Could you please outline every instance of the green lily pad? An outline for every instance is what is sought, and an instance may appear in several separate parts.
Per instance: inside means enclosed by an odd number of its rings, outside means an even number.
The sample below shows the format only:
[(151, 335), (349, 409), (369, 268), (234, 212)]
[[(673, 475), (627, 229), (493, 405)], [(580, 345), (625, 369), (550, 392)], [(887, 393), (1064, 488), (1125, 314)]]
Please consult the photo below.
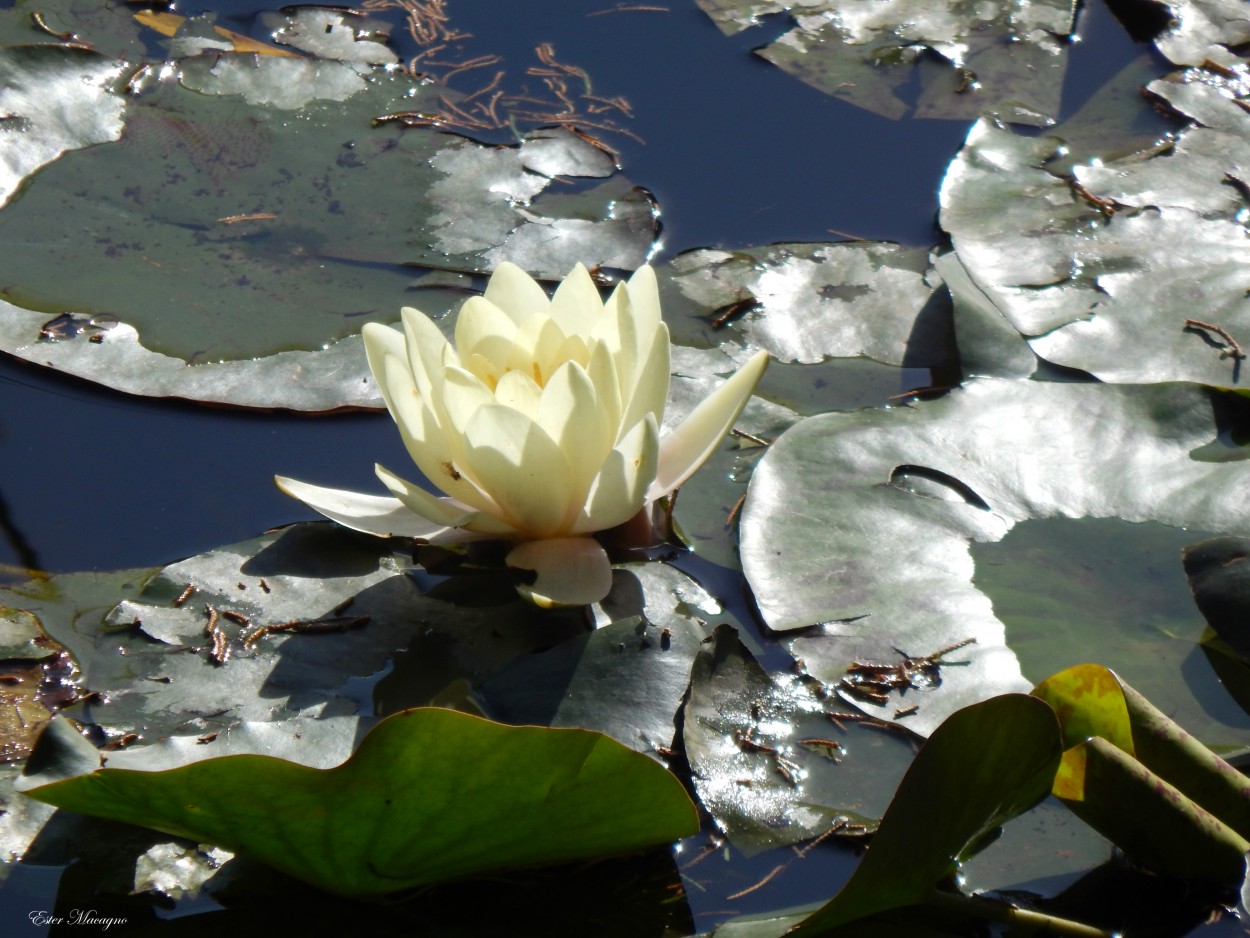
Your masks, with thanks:
[(1018, 520), (1051, 517), (1110, 517), (1228, 531), (1250, 531), (1250, 512), (1239, 493), (1242, 476), (1238, 463), (1201, 461), (1190, 454), (1211, 443), (1218, 435), (1208, 391), (1189, 385), (1118, 386), (1049, 384), (980, 379), (938, 401), (901, 408), (819, 416), (800, 421), (771, 446), (755, 470), (742, 520), (742, 564), (765, 620), (774, 630), (820, 626), (792, 643), (793, 653), (825, 685), (837, 685), (854, 660), (899, 665), (902, 655), (926, 656), (970, 638), (977, 639), (943, 660), (969, 664), (940, 668), (940, 687), (911, 684), (881, 704), (842, 690), (844, 698), (885, 719), (915, 703), (920, 710), (907, 718), (907, 727), (926, 734), (957, 707), (1026, 683), (989, 598), (974, 585), (970, 541), (998, 542)]
[[(1204, 840), (1213, 837), (1236, 848), (1237, 858), (1247, 850), (1246, 839), (1250, 832), (1250, 780), (1205, 747), (1113, 672), (1098, 665), (1085, 664), (1069, 668), (1044, 680), (1032, 693), (1053, 706), (1059, 714), (1068, 751), (1055, 781), (1055, 794), (1072, 802), (1098, 802), (1075, 807), (1128, 833), (1141, 824), (1143, 805), (1138, 799), (1134, 810), (1116, 808), (1118, 787), (1125, 784), (1125, 799), (1138, 787), (1148, 793), (1152, 778), (1178, 792), (1164, 799), (1174, 805), (1182, 803), (1183, 825), (1202, 827)], [(1157, 837), (1144, 830), (1131, 835), (1140, 850), (1149, 849), (1155, 867), (1164, 856), (1167, 869), (1185, 876), (1183, 851), (1171, 852), (1169, 836), (1161, 829)], [(1129, 766), (1114, 752), (1073, 751), (1083, 743), (1095, 737), (1140, 766)], [(1223, 859), (1213, 859), (1227, 874), (1229, 858), (1225, 849)], [(1092, 772), (1105, 772), (1104, 778), (1096, 780)], [(1128, 849), (1121, 836), (1111, 838)]]
[(1024, 695), (1009, 694), (959, 710), (938, 728), (915, 757), (873, 839), (872, 846), (846, 886), (827, 904), (789, 933), (796, 935), (828, 934), (840, 925), (887, 910), (923, 904), (932, 898), (937, 885), (955, 872), (961, 860), (976, 853), (1000, 825), (1028, 809), (1047, 795), (1062, 752), (1054, 711)]
[[(89, 46), (93, 51), (109, 56), (132, 59), (142, 57), (146, 51), (139, 26), (127, 5), (106, 0), (17, 0), (0, 13), (0, 45), (61, 45), (68, 42)], [(47, 29), (40, 28), (34, 14), (46, 25)]]
[(1250, 659), (1250, 566), (1246, 563), (1250, 556), (1250, 537), (1222, 537), (1210, 539), (1188, 546), (1183, 553), (1184, 568), (1195, 601), (1204, 618), (1220, 638), (1244, 660)]
[[(760, 15), (789, 11), (796, 25), (756, 53), (813, 87), (890, 118), (900, 118), (913, 109), (915, 117), (965, 119), (984, 114), (1009, 122), (1043, 125), (1054, 122), (1066, 66), (1067, 38), (1073, 30), (1075, 5), (1065, 0), (987, 4), (964, 2), (936, 5), (909, 0), (849, 4), (823, 0), (798, 4), (766, 0), (696, 0), (723, 32), (732, 34), (758, 24)], [(910, 85), (918, 79), (921, 89), (916, 99)]]
[(200, 761), (160, 773), (126, 768), (128, 753), (114, 754), (103, 764), (98, 753), (69, 726), (59, 720), (29, 764), (21, 786), (26, 794), (59, 807), (156, 828), (253, 857), (328, 891), (344, 895), (378, 895), (491, 870), (504, 870), (630, 852), (697, 831), (698, 819), (680, 783), (659, 765), (604, 736), (587, 731), (505, 726), (449, 710), (427, 709), (398, 713), (375, 726), (345, 764), (322, 770), (266, 756), (240, 755)]

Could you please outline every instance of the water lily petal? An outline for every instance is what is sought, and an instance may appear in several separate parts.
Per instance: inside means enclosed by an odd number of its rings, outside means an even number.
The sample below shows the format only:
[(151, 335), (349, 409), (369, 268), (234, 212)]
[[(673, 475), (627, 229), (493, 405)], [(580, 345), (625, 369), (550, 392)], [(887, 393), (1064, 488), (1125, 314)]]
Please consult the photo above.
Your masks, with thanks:
[(477, 410), (495, 401), (495, 397), (485, 383), (468, 371), (461, 368), (452, 367), (445, 369), (442, 401), (450, 423), (448, 432), (461, 434)]
[(472, 297), (463, 304), (458, 314), (455, 327), (456, 349), (462, 361), (466, 361), (476, 354), (481, 356), (498, 367), (505, 363), (517, 332), (517, 326), (508, 315), (483, 297)]
[(657, 278), (652, 267), (645, 265), (638, 268), (629, 279), (627, 285), (636, 327), (639, 335), (646, 336), (658, 328), (662, 321), (662, 313), (660, 303)]
[(451, 348), (439, 328), (423, 313), (413, 308), (406, 307), (400, 310), (405, 334), (406, 358), (412, 373), (414, 382), (420, 395), (432, 403), (441, 391), (442, 379), (441, 375), (445, 354)]
[(611, 353), (616, 369), (622, 402), (630, 400), (636, 380), (636, 371), (638, 355), (638, 339), (629, 294), (625, 284), (620, 284), (613, 292), (605, 305), (605, 314), (593, 336), (605, 344)]
[(569, 334), (555, 353), (558, 361), (573, 361), (585, 368), (589, 361), (589, 345), (586, 337), (578, 334)]
[(570, 507), (575, 512), (584, 504), (592, 481), (612, 446), (614, 428), (606, 420), (598, 401), (595, 388), (584, 369), (574, 362), (565, 362), (552, 376), (543, 390), (535, 417), (536, 422), (555, 442), (569, 463), (573, 476), (570, 482)]
[(561, 538), (531, 541), (519, 545), (507, 555), (505, 562), (511, 568), (533, 574), (533, 582), (518, 584), (517, 590), (525, 598), (543, 608), (586, 605), (603, 599), (611, 589), (612, 579), (611, 564), (603, 547), (592, 538)]
[(649, 414), (630, 430), (608, 456), (592, 485), (586, 508), (574, 526), (573, 533), (588, 533), (613, 527), (626, 522), (644, 506), (649, 488), (657, 471), (659, 445), (659, 430), (654, 415)]
[(275, 481), (281, 490), (331, 520), (351, 529), (385, 537), (396, 536), (430, 539), (438, 535), (446, 527), (415, 514), (396, 498), (371, 495), (319, 486), (276, 475)]
[(454, 499), (438, 497), (418, 486), (398, 476), (380, 465), (375, 465), (375, 474), (407, 509), (446, 528), (462, 528), (489, 536), (514, 533), (508, 525), (490, 514), (467, 510), (466, 506)]
[(614, 360), (607, 346), (603, 341), (595, 340), (591, 345), (588, 362), (586, 368), (587, 374), (595, 388), (605, 422), (611, 429), (611, 436), (617, 439), (624, 430), (621, 420), (622, 402), (620, 397), (619, 382)]
[(666, 495), (682, 484), (710, 456), (737, 419), (768, 364), (768, 353), (760, 351), (722, 385), (706, 398), (661, 442), (657, 475), (648, 494), (648, 500), (652, 501)]
[(379, 376), (383, 374), (383, 360), (388, 354), (401, 361), (406, 361), (406, 346), (404, 334), (400, 331), (377, 323), (366, 323), (361, 331), (368, 364), (386, 404), (389, 410), (391, 405), (388, 391)]
[(591, 334), (603, 314), (603, 302), (598, 288), (584, 266), (578, 263), (559, 285), (552, 298), (550, 313), (566, 335), (578, 334), (585, 335)]
[(557, 536), (567, 532), (579, 505), (570, 502), (573, 473), (568, 460), (553, 439), (533, 420), (513, 409), (497, 404), (490, 404), (476, 411), (465, 429), (465, 460), (480, 486), (495, 499), (505, 520), (521, 533), (536, 539)]
[(495, 389), (495, 399), (499, 404), (510, 407), (531, 418), (535, 417), (543, 391), (531, 376), (522, 371), (511, 371), (502, 375)]
[(505, 370), (517, 370), (527, 372), (540, 386), (544, 385), (561, 362), (558, 358), (558, 352), (567, 337), (552, 318), (544, 314), (533, 314), (521, 324), (505, 364)]
[(538, 313), (549, 313), (550, 303), (544, 289), (521, 268), (509, 262), (502, 262), (490, 276), (484, 297), (501, 310), (519, 326), (528, 316)]
[(662, 419), (667, 400), (670, 377), (670, 343), (668, 328), (661, 322), (654, 333), (652, 343), (639, 367), (637, 380), (633, 387), (633, 394), (625, 405), (622, 417), (622, 426), (632, 427), (648, 413), (653, 413), (658, 421)]
[(448, 495), (479, 511), (494, 512), (498, 509), (492, 498), (478, 487), (470, 474), (461, 471), (463, 442), (458, 431), (444, 431), (427, 401), (421, 398), (412, 386), (411, 376), (405, 364), (388, 355), (384, 360), (380, 383), (387, 387), (391, 405), (390, 409), (408, 453), (424, 476)]

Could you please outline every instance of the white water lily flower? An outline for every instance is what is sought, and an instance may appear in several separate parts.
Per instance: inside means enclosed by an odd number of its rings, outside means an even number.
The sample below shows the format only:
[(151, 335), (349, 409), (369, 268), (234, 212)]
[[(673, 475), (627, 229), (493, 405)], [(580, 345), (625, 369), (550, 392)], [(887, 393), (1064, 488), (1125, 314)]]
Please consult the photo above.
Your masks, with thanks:
[(384, 536), (408, 536), (436, 544), (498, 538), (516, 543), (505, 562), (534, 576), (517, 589), (539, 605), (579, 605), (600, 600), (611, 587), (611, 566), (603, 547), (590, 535), (622, 524), (680, 485), (707, 459), (736, 420), (768, 363), (767, 353), (758, 353), (661, 441), (658, 432), (668, 393), (670, 345), (653, 270), (644, 265), (604, 303), (587, 270), (579, 264), (549, 297), (522, 269), (505, 262), (491, 276), (484, 296), (470, 298), (459, 311), (453, 345), (427, 316), (411, 307), (402, 310), (404, 332), (373, 323), (363, 327), (367, 360), (416, 467), (445, 495), (441, 498), (377, 465), (376, 472), (393, 497), (374, 496), (320, 487), (278, 476), (279, 487), (327, 517), (350, 528)]

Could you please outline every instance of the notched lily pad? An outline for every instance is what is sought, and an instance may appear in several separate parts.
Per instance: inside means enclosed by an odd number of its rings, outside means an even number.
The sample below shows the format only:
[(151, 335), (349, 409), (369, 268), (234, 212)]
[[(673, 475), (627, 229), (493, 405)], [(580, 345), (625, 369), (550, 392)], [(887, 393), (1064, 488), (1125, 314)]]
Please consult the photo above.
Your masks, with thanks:
[(453, 711), (431, 708), (398, 713), (375, 726), (348, 760), (335, 768), (317, 769), (264, 755), (238, 755), (193, 762), (164, 772), (126, 768), (142, 752), (113, 754), (106, 762), (70, 725), (59, 719), (43, 739), (21, 782), (24, 793), (59, 807), (154, 828), (260, 860), (330, 892), (345, 895), (378, 895), (477, 873), (626, 853), (695, 832), (698, 818), (680, 783), (659, 765), (604, 736), (584, 730), (505, 726)]
[(1189, 455), (1217, 436), (1209, 392), (1191, 385), (1112, 386), (1048, 384), (981, 379), (939, 401), (903, 408), (818, 416), (802, 421), (777, 440), (755, 469), (742, 521), (742, 564), (766, 622), (775, 630), (822, 624), (816, 633), (796, 639), (791, 649), (825, 685), (837, 685), (855, 660), (898, 666), (903, 655), (926, 656), (971, 637), (977, 640), (950, 657), (970, 664), (940, 669), (940, 687), (914, 688), (881, 703), (855, 698), (854, 703), (886, 719), (918, 702), (920, 710), (904, 718), (909, 728), (925, 734), (958, 706), (1026, 684), (988, 598), (974, 586), (970, 541), (999, 541), (1016, 522), (1036, 517), (1110, 517), (1230, 531), (1250, 531), (1250, 511), (1241, 495), (1240, 464), (1202, 462)]
[[(913, 109), (916, 117), (964, 119), (987, 114), (1005, 121), (1038, 125), (1054, 123), (1066, 65), (1067, 39), (1074, 27), (1075, 4), (1067, 0), (981, 4), (970, 0), (938, 5), (916, 0), (870, 0), (850, 3), (821, 0), (799, 4), (759, 0), (698, 0), (699, 4), (726, 34), (758, 25), (760, 15), (789, 12), (796, 26), (757, 52), (761, 56), (822, 91), (891, 118), (900, 118)], [(923, 89), (914, 101), (909, 87), (918, 77)]]
[[(116, 89), (124, 65), (77, 49), (0, 49), (9, 123), (31, 122), (32, 134), (0, 133), (0, 161), (14, 167), (0, 183), (0, 196), (23, 189), (0, 213), (0, 231), (13, 272), (0, 298), (0, 349), (134, 393), (316, 411), (378, 404), (357, 339), (363, 322), (395, 320), (402, 305), (418, 305), (436, 317), (463, 295), (415, 278), (419, 270), (485, 273), (505, 255), (542, 277), (562, 277), (575, 261), (631, 269), (645, 261), (659, 228), (651, 196), (617, 176), (607, 154), (567, 130), (544, 130), (514, 147), (493, 147), (421, 127), (374, 119), (436, 105), (439, 88), (382, 67), (335, 60), (211, 52), (178, 60), (176, 69), (141, 68)], [(45, 116), (46, 90), (31, 91), (35, 82), (75, 104), (63, 119)], [(94, 324), (93, 330), (45, 330), (65, 312)], [(552, 187), (554, 178), (581, 175), (600, 181)]]

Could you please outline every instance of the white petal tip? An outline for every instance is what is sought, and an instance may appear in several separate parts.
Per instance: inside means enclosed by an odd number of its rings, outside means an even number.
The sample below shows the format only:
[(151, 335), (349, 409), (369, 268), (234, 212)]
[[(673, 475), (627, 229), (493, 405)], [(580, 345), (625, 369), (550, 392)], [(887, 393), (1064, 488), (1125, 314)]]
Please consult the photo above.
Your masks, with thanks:
[(508, 567), (533, 576), (532, 581), (518, 584), (517, 590), (523, 597), (541, 608), (551, 608), (587, 605), (603, 599), (611, 589), (612, 579), (611, 564), (602, 546), (592, 538), (554, 538), (523, 543), (512, 550), (505, 560)]
[(410, 511), (396, 498), (371, 495), (322, 487), (281, 476), (274, 476), (280, 490), (331, 520), (351, 529), (383, 537), (398, 536), (433, 540), (446, 530), (443, 526), (434, 524)]

